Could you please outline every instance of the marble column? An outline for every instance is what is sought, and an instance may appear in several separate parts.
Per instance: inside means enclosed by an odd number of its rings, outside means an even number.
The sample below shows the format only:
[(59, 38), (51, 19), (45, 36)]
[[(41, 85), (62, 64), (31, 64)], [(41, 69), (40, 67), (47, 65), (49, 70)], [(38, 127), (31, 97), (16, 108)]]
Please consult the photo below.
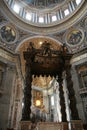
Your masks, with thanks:
[(64, 96), (63, 85), (62, 86), (63, 83), (62, 74), (59, 74), (58, 76), (58, 80), (57, 80), (59, 84), (59, 92), (60, 102), (61, 110), (62, 118), (62, 122), (66, 122), (67, 121), (66, 117), (66, 113), (65, 102)]
[(2, 129), (6, 129), (10, 127), (9, 114), (10, 109), (11, 95), (13, 84), (13, 82), (15, 74), (15, 67), (13, 66), (11, 66), (7, 64), (4, 71), (3, 80), (3, 88), (4, 92), (1, 98), (0, 99), (0, 126)]
[(76, 103), (75, 92), (73, 87), (73, 83), (71, 79), (71, 66), (68, 66), (66, 70), (66, 74), (67, 86), (69, 94), (68, 94), (70, 102), (69, 106), (71, 111), (71, 119), (74, 120), (79, 120), (79, 117), (78, 112), (76, 107)]

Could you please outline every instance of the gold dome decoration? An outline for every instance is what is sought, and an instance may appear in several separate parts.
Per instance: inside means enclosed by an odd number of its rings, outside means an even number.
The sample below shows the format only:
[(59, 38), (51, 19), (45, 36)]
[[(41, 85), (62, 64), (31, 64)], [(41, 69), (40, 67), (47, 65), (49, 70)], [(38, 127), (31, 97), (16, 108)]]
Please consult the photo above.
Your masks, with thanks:
[(12, 43), (16, 42), (17, 38), (17, 33), (14, 27), (9, 24), (2, 24), (0, 27), (0, 36), (3, 42), (12, 44)]
[(72, 47), (80, 45), (83, 41), (84, 39), (84, 34), (83, 30), (79, 28), (80, 29), (76, 28), (72, 28), (71, 31), (70, 29), (66, 35), (66, 43), (70, 46)]

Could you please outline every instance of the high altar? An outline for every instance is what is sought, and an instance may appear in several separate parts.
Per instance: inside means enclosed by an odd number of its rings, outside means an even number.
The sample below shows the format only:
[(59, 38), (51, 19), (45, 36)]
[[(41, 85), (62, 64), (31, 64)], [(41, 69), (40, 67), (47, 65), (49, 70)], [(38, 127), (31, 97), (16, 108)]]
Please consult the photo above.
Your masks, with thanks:
[[(72, 54), (69, 54), (66, 47), (64, 46), (60, 46), (62, 47), (58, 50), (60, 51), (53, 51), (50, 47), (50, 43), (49, 43), (45, 41), (45, 42), (41, 48), (42, 49), (36, 49), (33, 47), (33, 43), (30, 43), (29, 48), (28, 46), (27, 51), (24, 52), (24, 58), (26, 62), (26, 74), (25, 81), (24, 100), (24, 106), (22, 114), (22, 119), (20, 123), (21, 127), (21, 130), (37, 129), (40, 130), (49, 130), (47, 129), (54, 130), (81, 130), (83, 129), (81, 120), (79, 119), (78, 112), (76, 106), (76, 102), (75, 95), (73, 87), (73, 83), (71, 79), (71, 75), (70, 70), (71, 69), (70, 60), (72, 56)], [(60, 102), (61, 110), (60, 108), (61, 114), (61, 122), (41, 121), (39, 120), (36, 125), (35, 128), (31, 128), (32, 124), (34, 125), (36, 118), (33, 122), (31, 116), (31, 106), (32, 92), (31, 94), (32, 88), (31, 89), (32, 84), (32, 75), (37, 76), (41, 76), (39, 75), (45, 76), (43, 75), (47, 76), (49, 75), (55, 77), (59, 84), (59, 92)], [(65, 102), (63, 87), (63, 74), (67, 75), (66, 76), (67, 85), (69, 102), (70, 116), (70, 121), (67, 121), (66, 109)], [(40, 102), (38, 100), (38, 102), (40, 106)]]

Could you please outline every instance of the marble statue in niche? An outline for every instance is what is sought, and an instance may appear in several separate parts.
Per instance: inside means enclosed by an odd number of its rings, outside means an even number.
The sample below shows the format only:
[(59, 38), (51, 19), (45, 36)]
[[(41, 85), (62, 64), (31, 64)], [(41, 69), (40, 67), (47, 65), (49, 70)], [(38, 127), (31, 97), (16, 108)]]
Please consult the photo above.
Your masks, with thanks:
[(8, 43), (9, 43), (14, 41), (16, 37), (16, 33), (13, 28), (7, 25), (3, 26), (2, 26), (0, 30), (2, 31), (0, 31), (2, 40), (3, 40)]

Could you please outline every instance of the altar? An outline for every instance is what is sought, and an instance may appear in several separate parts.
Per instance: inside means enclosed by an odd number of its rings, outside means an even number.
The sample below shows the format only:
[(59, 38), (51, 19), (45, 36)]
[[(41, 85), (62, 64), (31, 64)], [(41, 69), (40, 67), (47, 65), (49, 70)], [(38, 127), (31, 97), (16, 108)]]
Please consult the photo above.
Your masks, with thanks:
[(83, 130), (83, 128), (82, 121), (80, 120), (76, 121), (78, 120), (74, 121), (76, 120), (72, 121), (71, 122), (71, 128), (69, 128), (69, 122), (63, 122), (59, 123), (55, 122), (38, 122), (34, 128), (30, 127), (32, 126), (32, 123), (29, 121), (21, 121), (20, 124), (20, 130)]

